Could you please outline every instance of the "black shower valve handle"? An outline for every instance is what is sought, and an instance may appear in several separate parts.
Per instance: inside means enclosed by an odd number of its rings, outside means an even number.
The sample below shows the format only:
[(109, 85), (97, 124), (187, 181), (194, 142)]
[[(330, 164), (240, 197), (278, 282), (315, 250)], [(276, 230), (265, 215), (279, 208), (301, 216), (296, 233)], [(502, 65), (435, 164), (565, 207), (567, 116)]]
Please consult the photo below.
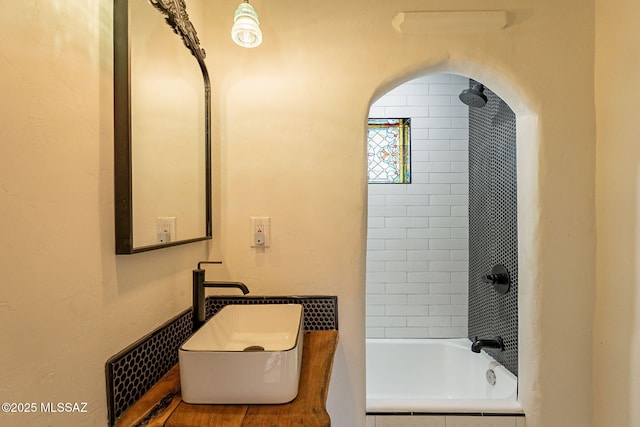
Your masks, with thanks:
[(509, 291), (511, 283), (511, 279), (508, 271), (505, 266), (498, 264), (493, 267), (490, 274), (483, 275), (481, 280), (485, 283), (492, 285), (496, 292), (500, 294), (505, 294)]
[(509, 282), (509, 276), (504, 274), (487, 274), (482, 277), (482, 279), (484, 283), (492, 284), (505, 284)]

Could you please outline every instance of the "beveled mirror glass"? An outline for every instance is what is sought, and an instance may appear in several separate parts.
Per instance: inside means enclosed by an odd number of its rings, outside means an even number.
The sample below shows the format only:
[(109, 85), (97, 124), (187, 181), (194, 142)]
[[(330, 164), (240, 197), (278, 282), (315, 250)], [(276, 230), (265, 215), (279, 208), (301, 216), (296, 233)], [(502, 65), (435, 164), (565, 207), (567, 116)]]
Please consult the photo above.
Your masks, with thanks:
[(204, 62), (205, 52), (200, 46), (195, 30), (188, 16), (184, 0), (114, 0), (114, 46), (115, 198), (116, 254), (128, 254), (199, 241), (211, 238), (210, 101), (210, 87), (208, 73)]

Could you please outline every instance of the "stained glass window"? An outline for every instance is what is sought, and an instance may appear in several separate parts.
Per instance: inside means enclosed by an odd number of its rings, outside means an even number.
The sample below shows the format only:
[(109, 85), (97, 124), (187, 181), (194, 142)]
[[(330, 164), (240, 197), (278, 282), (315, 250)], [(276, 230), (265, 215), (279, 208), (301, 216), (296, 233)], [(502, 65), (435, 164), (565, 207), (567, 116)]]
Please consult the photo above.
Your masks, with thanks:
[(406, 118), (394, 119), (374, 119), (370, 118), (368, 122), (368, 183), (390, 183), (407, 184), (411, 182), (410, 175), (410, 119)]

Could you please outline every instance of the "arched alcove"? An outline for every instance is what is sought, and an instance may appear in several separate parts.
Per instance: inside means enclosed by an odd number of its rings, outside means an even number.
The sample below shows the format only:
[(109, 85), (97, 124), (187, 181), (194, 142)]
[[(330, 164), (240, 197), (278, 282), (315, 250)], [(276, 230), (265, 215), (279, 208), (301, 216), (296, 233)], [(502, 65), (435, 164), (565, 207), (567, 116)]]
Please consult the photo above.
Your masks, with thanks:
[(421, 76), (438, 73), (448, 73), (466, 76), (482, 83), (491, 88), (515, 112), (517, 135), (517, 179), (519, 284), (518, 299), (519, 363), (521, 367), (518, 378), (518, 399), (525, 412), (538, 406), (536, 385), (539, 368), (538, 343), (540, 339), (534, 326), (540, 321), (538, 304), (540, 288), (535, 286), (537, 276), (538, 246), (536, 236), (539, 225), (538, 151), (539, 147), (538, 116), (524, 90), (512, 79), (499, 70), (465, 61), (450, 61), (443, 64), (427, 66), (406, 72), (381, 84), (374, 92), (370, 104), (394, 88)]

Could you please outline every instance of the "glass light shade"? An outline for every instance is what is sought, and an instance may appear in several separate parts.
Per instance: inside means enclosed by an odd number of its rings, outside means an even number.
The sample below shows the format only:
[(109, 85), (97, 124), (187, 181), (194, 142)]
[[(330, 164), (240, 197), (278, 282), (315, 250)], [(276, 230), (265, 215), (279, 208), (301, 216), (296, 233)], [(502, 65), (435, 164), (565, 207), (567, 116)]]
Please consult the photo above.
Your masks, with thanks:
[(251, 48), (259, 46), (262, 42), (262, 34), (259, 25), (258, 15), (253, 7), (247, 2), (242, 2), (237, 8), (234, 14), (234, 24), (231, 33), (232, 40), (237, 44), (246, 48)]

